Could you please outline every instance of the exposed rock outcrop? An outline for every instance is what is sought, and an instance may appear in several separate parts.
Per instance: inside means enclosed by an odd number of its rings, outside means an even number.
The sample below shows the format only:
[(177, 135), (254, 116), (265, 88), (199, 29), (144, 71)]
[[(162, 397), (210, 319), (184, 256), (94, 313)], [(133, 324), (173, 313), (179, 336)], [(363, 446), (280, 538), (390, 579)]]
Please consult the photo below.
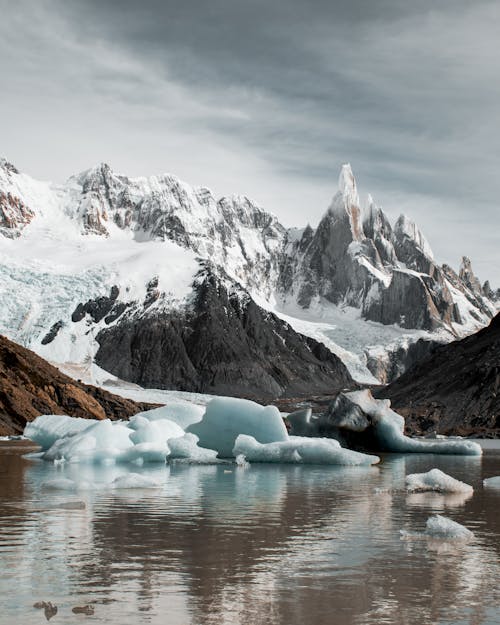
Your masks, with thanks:
[(393, 407), (406, 418), (407, 426), (412, 433), (430, 432), (464, 434), (481, 432), (498, 436), (500, 432), (500, 314), (493, 318), (489, 326), (464, 339), (438, 347), (427, 357), (387, 387), (377, 391), (377, 396), (391, 399)]
[(17, 434), (22, 432), (27, 422), (42, 414), (66, 414), (71, 416), (97, 419), (112, 418), (127, 418), (154, 405), (136, 402), (116, 396), (102, 389), (81, 383), (70, 378), (29, 350), (16, 344), (0, 335), (0, 435)]
[(355, 385), (344, 364), (322, 344), (295, 332), (288, 324), (257, 306), (245, 291), (227, 279), (222, 281), (209, 270), (202, 270), (195, 285), (192, 304), (181, 311), (171, 311), (159, 303), (151, 308), (140, 307), (131, 308), (109, 327), (101, 330), (96, 337), (99, 347), (95, 360), (100, 366), (121, 378), (149, 387), (213, 393), (267, 399), (284, 395), (299, 395), (314, 392), (330, 392)]

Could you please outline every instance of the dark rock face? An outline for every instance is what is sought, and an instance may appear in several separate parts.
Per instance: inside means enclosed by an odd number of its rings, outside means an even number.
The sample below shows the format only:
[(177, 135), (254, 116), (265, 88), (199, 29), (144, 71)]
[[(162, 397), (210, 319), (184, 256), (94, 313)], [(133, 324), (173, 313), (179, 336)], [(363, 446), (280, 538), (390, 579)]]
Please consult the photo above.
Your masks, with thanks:
[(377, 391), (377, 396), (391, 399), (393, 408), (405, 417), (408, 429), (412, 433), (429, 432), (467, 434), (471, 432), (500, 435), (500, 315), (497, 315), (486, 328), (462, 340), (438, 347), (427, 357), (387, 387)]
[(392, 351), (388, 350), (382, 355), (378, 351), (371, 352), (369, 348), (365, 352), (367, 360), (366, 365), (370, 372), (383, 384), (387, 384), (392, 382), (408, 371), (416, 364), (429, 356), (442, 343), (437, 341), (422, 338), (407, 345), (399, 345)]
[(459, 315), (449, 291), (444, 282), (442, 274), (439, 269), (433, 266), (433, 276), (394, 269), (392, 273), (392, 279), (388, 287), (379, 289), (379, 297), (370, 300), (363, 311), (367, 319), (385, 324), (397, 324), (405, 328), (416, 328), (434, 330), (446, 323), (448, 325), (453, 321), (459, 322)]
[(48, 333), (42, 338), (41, 343), (42, 345), (46, 345), (51, 343), (56, 337), (58, 333), (65, 325), (63, 321), (60, 320), (52, 325)]
[(31, 222), (35, 215), (33, 211), (17, 197), (8, 192), (6, 193), (0, 190), (0, 233), (7, 237), (12, 238), (20, 236), (20, 231)]
[(183, 311), (171, 312), (160, 307), (152, 310), (128, 311), (113, 325), (100, 331), (96, 338), (100, 346), (95, 359), (100, 366), (123, 379), (148, 387), (173, 389), (267, 399), (284, 395), (302, 395), (313, 392), (332, 392), (342, 388), (355, 386), (344, 364), (322, 344), (296, 333), (288, 324), (257, 306), (245, 291), (229, 283), (224, 284), (209, 271), (200, 276), (196, 284), (193, 305)]
[[(112, 316), (111, 313), (114, 307), (119, 294), (119, 288), (116, 286), (111, 287), (110, 296), (104, 296), (88, 301), (84, 304), (80, 303), (71, 315), (71, 320), (74, 322), (79, 322), (88, 314), (93, 321), (97, 323), (102, 319), (108, 316), (112, 319), (117, 317)], [(120, 307), (123, 313), (123, 306)]]
[(66, 414), (71, 416), (97, 419), (112, 418), (110, 419), (127, 418), (138, 412), (154, 407), (154, 405), (134, 402), (114, 395), (102, 389), (81, 383), (70, 378), (29, 350), (18, 345), (0, 335), (0, 435), (18, 434), (22, 432), (27, 422), (42, 414)]

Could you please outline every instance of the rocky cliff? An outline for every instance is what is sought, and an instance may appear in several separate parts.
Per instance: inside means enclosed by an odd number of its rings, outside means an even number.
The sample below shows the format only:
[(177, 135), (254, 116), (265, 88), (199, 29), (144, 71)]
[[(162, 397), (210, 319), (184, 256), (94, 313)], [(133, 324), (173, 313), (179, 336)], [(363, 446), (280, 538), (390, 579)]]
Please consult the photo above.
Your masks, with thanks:
[(98, 419), (112, 419), (125, 418), (154, 406), (147, 404), (139, 403), (116, 396), (102, 389), (81, 383), (70, 378), (31, 351), (20, 346), (0, 335), (0, 435), (18, 434), (22, 432), (26, 423), (41, 414), (66, 414), (71, 416)]
[(405, 417), (408, 429), (411, 433), (429, 432), (467, 434), (480, 432), (496, 436), (500, 435), (500, 315), (497, 315), (486, 328), (464, 339), (436, 347), (431, 354), (422, 360), (391, 384), (377, 392), (378, 396), (391, 399), (394, 409)]

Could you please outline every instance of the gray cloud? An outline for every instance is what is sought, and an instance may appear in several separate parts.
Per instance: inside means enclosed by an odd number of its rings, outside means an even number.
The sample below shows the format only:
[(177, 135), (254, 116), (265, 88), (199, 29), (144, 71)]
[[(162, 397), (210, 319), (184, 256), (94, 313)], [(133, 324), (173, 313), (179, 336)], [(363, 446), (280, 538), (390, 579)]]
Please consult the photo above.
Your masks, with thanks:
[(337, 171), (343, 161), (351, 161), (363, 190), (371, 192), (393, 218), (403, 209), (422, 226), (439, 258), (457, 265), (459, 253), (469, 253), (483, 277), (491, 277), (500, 285), (500, 251), (496, 238), (500, 194), (499, 169), (500, 90), (497, 36), (500, 25), (500, 8), (496, 2), (450, 1), (403, 3), (398, 0), (361, 1), (305, 0), (178, 2), (157, 0), (131, 1), (22, 0), (14, 6), (4, 1), (0, 31), (0, 59), (3, 83), (10, 88), (1, 103), (3, 151), (31, 173), (57, 179), (102, 159), (129, 174), (146, 174), (168, 169), (195, 184), (211, 185), (217, 193), (242, 192), (252, 196), (290, 225), (319, 219), (335, 189)]

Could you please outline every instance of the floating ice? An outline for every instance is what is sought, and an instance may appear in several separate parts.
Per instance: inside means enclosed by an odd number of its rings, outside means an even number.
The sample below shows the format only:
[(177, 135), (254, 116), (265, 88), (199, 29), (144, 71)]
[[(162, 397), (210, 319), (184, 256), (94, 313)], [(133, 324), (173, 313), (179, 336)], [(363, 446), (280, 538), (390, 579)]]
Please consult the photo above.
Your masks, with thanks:
[(365, 454), (342, 448), (337, 440), (324, 438), (290, 437), (286, 441), (274, 442), (263, 444), (258, 442), (254, 437), (246, 435), (238, 435), (232, 454), (238, 457), (243, 455), (248, 462), (256, 462), (298, 463), (311, 464), (346, 465), (371, 465), (379, 462), (379, 457)]
[(440, 493), (473, 493), (473, 487), (446, 474), (439, 469), (435, 468), (425, 473), (415, 474), (411, 474), (406, 477), (406, 486), (409, 491), (414, 492), (434, 491)]
[(479, 444), (471, 441), (444, 440), (434, 441), (414, 439), (404, 435), (404, 418), (390, 409), (390, 400), (375, 400), (368, 389), (344, 394), (351, 402), (359, 407), (364, 414), (368, 417), (381, 450), (400, 453), (423, 453), (469, 455), (479, 456), (483, 453)]
[(89, 490), (93, 488), (89, 482), (85, 481), (77, 482), (73, 480), (66, 478), (58, 478), (56, 479), (50, 480), (43, 483), (42, 486), (44, 489), (51, 490), (76, 491), (79, 490)]
[(164, 406), (137, 414), (135, 417), (145, 417), (148, 421), (164, 420), (166, 419), (175, 423), (185, 430), (188, 426), (201, 421), (205, 411), (205, 407), (189, 403), (172, 402)]
[(191, 433), (186, 433), (184, 436), (171, 439), (168, 442), (170, 449), (169, 461), (174, 460), (189, 460), (189, 462), (199, 464), (212, 464), (217, 462), (217, 454), (216, 450), (206, 449), (198, 446), (198, 437)]
[(49, 449), (56, 441), (64, 437), (71, 436), (83, 431), (93, 424), (98, 423), (98, 420), (72, 417), (64, 415), (43, 415), (36, 418), (33, 422), (27, 423), (24, 432), (24, 436), (41, 446), (42, 451)]
[(241, 434), (251, 436), (261, 443), (284, 441), (288, 440), (288, 434), (279, 410), (272, 406), (263, 407), (256, 403), (248, 400), (233, 398), (216, 398), (209, 402), (202, 420), (198, 423), (189, 426), (185, 431), (198, 435), (200, 447), (217, 450), (219, 456), (225, 458), (232, 457), (236, 439)]
[(470, 539), (474, 536), (472, 532), (462, 525), (441, 515), (434, 515), (427, 520), (425, 534), (432, 538), (438, 538), (448, 540), (466, 540)]
[(160, 482), (152, 478), (135, 473), (131, 473), (117, 477), (110, 485), (113, 489), (158, 489), (164, 485)]
[(483, 480), (483, 486), (485, 487), (492, 488), (496, 488), (500, 489), (500, 476), (495, 476), (493, 477), (487, 478)]

